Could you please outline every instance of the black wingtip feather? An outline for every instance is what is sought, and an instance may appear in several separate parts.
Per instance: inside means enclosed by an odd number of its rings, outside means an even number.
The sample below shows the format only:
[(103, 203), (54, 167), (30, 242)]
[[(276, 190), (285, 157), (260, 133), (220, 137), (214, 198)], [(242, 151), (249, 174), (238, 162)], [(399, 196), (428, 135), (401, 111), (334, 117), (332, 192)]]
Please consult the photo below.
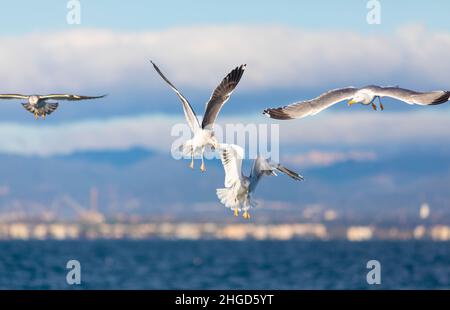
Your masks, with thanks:
[(160, 72), (160, 70), (158, 66), (151, 60), (149, 60), (152, 65), (157, 72)]
[(229, 73), (226, 78), (228, 79), (226, 80), (233, 82), (237, 84), (239, 82), (242, 77), (245, 70), (246, 65), (244, 64), (245, 65), (238, 66)]
[(279, 165), (277, 169), (289, 176), (293, 179), (297, 181), (303, 181), (304, 179), (305, 178), (301, 175), (283, 166)]
[(263, 111), (263, 115), (265, 115), (273, 119), (284, 120), (290, 120), (294, 118), (284, 112), (282, 108), (275, 108), (273, 109), (266, 109)]
[(443, 95), (434, 100), (431, 105), (438, 105), (446, 102), (449, 101), (450, 95), (450, 91), (445, 91)]

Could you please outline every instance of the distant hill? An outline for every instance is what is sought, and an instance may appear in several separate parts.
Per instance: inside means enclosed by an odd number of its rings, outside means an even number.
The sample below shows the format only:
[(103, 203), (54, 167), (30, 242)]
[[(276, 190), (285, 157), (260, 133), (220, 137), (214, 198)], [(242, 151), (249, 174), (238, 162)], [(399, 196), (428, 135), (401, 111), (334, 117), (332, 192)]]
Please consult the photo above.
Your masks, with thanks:
[[(0, 186), (5, 189), (0, 197), (0, 212), (13, 207), (30, 212), (38, 206), (50, 208), (55, 198), (67, 194), (84, 206), (89, 204), (89, 189), (94, 186), (99, 190), (99, 207), (102, 212), (109, 213), (119, 212), (138, 215), (167, 214), (173, 217), (201, 219), (213, 215), (221, 218), (227, 211), (217, 200), (215, 189), (223, 186), (224, 172), (219, 160), (207, 160), (205, 174), (199, 171), (200, 160), (195, 161), (195, 171), (188, 168), (189, 160), (175, 160), (168, 154), (163, 154), (150, 150), (134, 148), (127, 150), (77, 152), (70, 155), (45, 158), (17, 156), (0, 154)], [(425, 200), (437, 207), (450, 206), (450, 156), (444, 152), (429, 151), (415, 152), (406, 150), (394, 155), (378, 157), (375, 161), (361, 162), (348, 161), (325, 167), (306, 168), (294, 165), (289, 167), (302, 173), (306, 177), (304, 182), (294, 182), (283, 175), (263, 179), (254, 196), (261, 204), (262, 213), (268, 211), (270, 216), (290, 219), (293, 214), (301, 214), (302, 209), (311, 205), (321, 205), (345, 212), (350, 211), (362, 214), (412, 208)], [(271, 202), (288, 204), (291, 208), (277, 211), (267, 210)], [(248, 174), (250, 163), (246, 161), (244, 171)]]
[(156, 152), (146, 149), (137, 147), (125, 150), (110, 150), (88, 151), (81, 151), (66, 155), (55, 156), (54, 158), (58, 159), (67, 160), (72, 160), (84, 162), (99, 163), (105, 163), (117, 166), (125, 166), (137, 163), (138, 162), (147, 159), (156, 154)]

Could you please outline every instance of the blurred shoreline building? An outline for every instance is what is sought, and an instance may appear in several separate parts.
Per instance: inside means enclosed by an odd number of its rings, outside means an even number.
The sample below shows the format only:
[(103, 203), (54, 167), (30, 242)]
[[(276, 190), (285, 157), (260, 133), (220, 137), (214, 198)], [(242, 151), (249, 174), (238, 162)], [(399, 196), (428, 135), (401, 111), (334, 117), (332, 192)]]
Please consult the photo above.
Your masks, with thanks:
[(426, 230), (421, 228), (409, 229), (401, 229), (394, 227), (383, 228), (372, 226), (337, 226), (331, 228), (322, 223), (295, 223), (273, 224), (237, 223), (233, 224), (215, 223), (166, 222), (112, 223), (101, 222), (99, 223), (71, 222), (36, 223), (24, 222), (2, 222), (0, 226), (0, 240), (11, 240), (16, 239), (25, 240), (32, 239), (41, 240), (52, 239), (56, 240), (75, 239), (175, 239), (188, 240), (211, 239), (240, 240), (290, 240), (294, 239), (309, 240), (345, 240), (353, 242), (360, 242), (372, 240), (411, 240), (415, 239), (441, 241), (450, 241), (450, 225), (435, 225)]
[[(144, 217), (136, 215), (128, 215), (122, 218), (113, 213), (108, 217), (100, 211), (99, 200), (99, 190), (95, 187), (91, 187), (88, 198), (89, 207), (84, 206), (67, 194), (57, 198), (47, 209), (38, 204), (40, 212), (28, 214), (26, 207), (19, 203), (14, 204), (13, 212), (4, 212), (0, 217), (0, 240), (29, 239), (43, 240), (50, 239), (56, 240), (77, 239), (177, 239), (188, 240), (211, 239), (242, 240), (290, 240), (294, 239), (307, 240), (346, 240), (352, 242), (362, 242), (372, 240), (423, 240), (450, 241), (450, 226), (438, 216), (432, 220), (430, 205), (424, 202), (408, 220), (403, 213), (399, 213), (399, 220), (386, 221), (386, 217), (364, 219), (339, 213), (335, 210), (319, 204), (307, 205), (302, 212), (302, 218), (292, 218), (289, 222), (282, 218), (276, 220), (272, 217), (274, 210), (261, 209), (258, 220), (246, 221), (232, 217), (201, 221), (185, 218), (181, 220), (166, 214)], [(72, 213), (72, 217), (61, 217), (62, 211)]]

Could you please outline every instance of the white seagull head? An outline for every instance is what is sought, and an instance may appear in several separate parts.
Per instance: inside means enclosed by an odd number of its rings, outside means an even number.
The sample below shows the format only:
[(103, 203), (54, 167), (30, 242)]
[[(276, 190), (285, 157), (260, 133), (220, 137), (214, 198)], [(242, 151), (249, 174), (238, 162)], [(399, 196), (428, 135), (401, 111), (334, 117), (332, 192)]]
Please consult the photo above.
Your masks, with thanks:
[(28, 100), (31, 105), (36, 105), (38, 103), (39, 99), (40, 98), (36, 95), (31, 95)]
[(350, 106), (356, 103), (364, 104), (365, 105), (369, 105), (374, 100), (375, 96), (375, 94), (369, 89), (371, 88), (363, 88), (358, 90), (350, 101), (348, 101), (348, 105)]

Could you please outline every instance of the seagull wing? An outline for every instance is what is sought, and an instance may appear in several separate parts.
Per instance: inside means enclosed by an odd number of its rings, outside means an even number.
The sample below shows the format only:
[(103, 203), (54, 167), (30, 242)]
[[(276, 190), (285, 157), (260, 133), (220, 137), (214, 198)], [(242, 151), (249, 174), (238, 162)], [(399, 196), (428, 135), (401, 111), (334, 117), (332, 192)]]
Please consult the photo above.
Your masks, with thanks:
[(242, 169), (242, 161), (244, 156), (244, 152), (243, 148), (237, 145), (231, 144), (226, 144), (222, 146), (221, 157), (222, 164), (224, 168), (225, 174), (225, 180), (224, 184), (227, 188), (235, 186), (236, 184), (240, 184), (242, 176), (241, 167)]
[(14, 94), (0, 94), (0, 99), (28, 99), (29, 97), (28, 95)]
[(48, 95), (43, 95), (39, 96), (38, 95), (39, 99), (46, 100), (50, 99), (57, 100), (64, 100), (73, 101), (86, 100), (103, 98), (107, 95), (97, 96), (87, 96), (68, 94), (50, 94)]
[(263, 176), (271, 176), (269, 175), (276, 176), (275, 170), (279, 171), (287, 175), (295, 180), (304, 180), (303, 176), (285, 167), (278, 163), (274, 163), (265, 159), (259, 155), (253, 165), (250, 177), (250, 183), (249, 190), (250, 192), (254, 191), (258, 183)]
[(266, 159), (260, 156), (258, 156), (254, 162), (252, 168), (249, 179), (250, 179), (249, 191), (251, 192), (255, 189), (261, 178), (265, 175), (272, 175), (276, 176), (276, 173), (273, 171), (274, 169)]
[(22, 103), (23, 107), (28, 111), (34, 114), (36, 113), (40, 113), (44, 112), (46, 114), (44, 115), (49, 115), (55, 111), (58, 107), (58, 103), (54, 102), (55, 103), (51, 103), (47, 102), (42, 108), (35, 108), (37, 107), (28, 103)]
[(278, 163), (272, 165), (274, 165), (274, 168), (290, 177), (295, 180), (300, 181), (300, 180), (304, 180), (304, 177), (301, 175), (285, 167)]
[(218, 114), (223, 106), (229, 99), (233, 91), (239, 82), (245, 70), (246, 65), (242, 65), (237, 67), (228, 74), (217, 87), (212, 94), (211, 97), (207, 103), (205, 112), (202, 123), (202, 129), (213, 125), (216, 119)]
[(440, 91), (423, 92), (419, 92), (407, 89), (396, 87), (380, 87), (374, 92), (378, 96), (385, 97), (389, 97), (405, 102), (409, 104), (426, 105), (436, 105), (444, 103), (448, 101), (450, 97), (450, 91), (446, 91), (438, 90)]
[(151, 61), (152, 64), (154, 68), (161, 77), (175, 92), (181, 101), (183, 106), (184, 113), (187, 121), (192, 131), (195, 132), (200, 128), (200, 124), (196, 115), (187, 99), (181, 94), (178, 90), (163, 74), (153, 61)]
[(275, 108), (270, 108), (266, 109), (263, 113), (271, 118), (283, 120), (302, 118), (306, 116), (313, 115), (317, 114), (323, 110), (328, 108), (333, 105), (344, 100), (351, 99), (355, 93), (359, 89), (352, 87), (346, 87), (348, 88), (343, 88), (331, 90), (322, 94), (316, 98), (309, 100), (302, 101), (289, 105), (283, 107)]

